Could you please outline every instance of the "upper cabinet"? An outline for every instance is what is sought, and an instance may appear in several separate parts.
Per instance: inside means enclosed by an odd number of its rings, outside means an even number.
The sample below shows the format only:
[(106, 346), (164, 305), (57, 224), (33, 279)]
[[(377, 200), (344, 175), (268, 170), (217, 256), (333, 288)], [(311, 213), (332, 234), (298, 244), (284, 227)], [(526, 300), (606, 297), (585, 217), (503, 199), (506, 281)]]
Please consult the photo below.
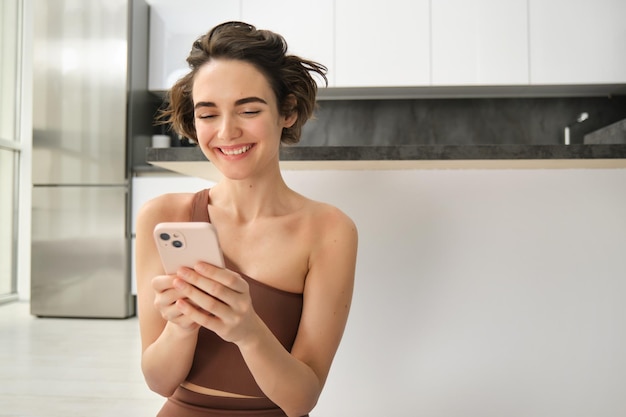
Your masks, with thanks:
[(580, 86), (602, 87), (626, 84), (626, 25), (623, 18), (626, 14), (626, 0), (571, 1), (567, 0), (389, 0), (382, 2), (371, 0), (263, 0), (224, 1), (220, 0), (150, 0), (151, 6), (149, 89), (166, 91), (188, 68), (185, 60), (194, 40), (215, 25), (228, 20), (242, 20), (263, 29), (270, 29), (284, 36), (292, 53), (328, 66), (329, 87), (337, 87), (338, 97), (353, 91), (375, 91), (368, 87), (388, 87), (389, 91), (420, 91), (427, 96), (428, 87), (461, 87), (453, 90), (433, 88), (429, 91), (450, 91), (465, 94), (462, 87), (469, 86), (474, 94), (484, 86), (534, 89), (557, 87), (551, 94), (565, 93)]
[[(329, 86), (333, 85), (335, 72), (333, 68), (334, 62), (334, 0), (317, 0), (313, 2), (295, 2), (291, 0), (242, 0), (242, 20), (255, 26), (260, 29), (267, 29), (283, 35), (288, 44), (288, 52), (306, 59), (315, 61), (329, 68)], [(318, 84), (323, 85), (323, 80), (319, 79)]]
[(550, 84), (622, 84), (626, 82), (626, 0), (573, 1), (569, 0), (529, 0), (530, 41), (530, 82), (535, 85)]
[(469, 2), (465, 0), (431, 0), (431, 11), (432, 85), (438, 86), (461, 85), (523, 85), (529, 83), (527, 0), (476, 0)]
[[(179, 1), (152, 0), (150, 30), (150, 57), (149, 90), (160, 91), (169, 89), (174, 82), (189, 71), (186, 58), (194, 41), (217, 24), (231, 20), (240, 20), (254, 25), (260, 29), (268, 29), (284, 35), (291, 53), (319, 62), (329, 68), (329, 85), (333, 85), (334, 39), (334, 0), (318, 0), (314, 4), (301, 2), (300, 11), (307, 11), (304, 19), (287, 16), (287, 12), (293, 11), (294, 2), (286, 0), (265, 0), (261, 2), (257, 0), (226, 1), (218, 0), (185, 0), (183, 4)], [(319, 84), (323, 86), (323, 80), (319, 78)]]
[(383, 2), (371, 0), (335, 0), (335, 87), (412, 86), (427, 86), (430, 82), (430, 27), (429, 0), (387, 0)]
[(160, 91), (169, 89), (178, 79), (189, 71), (186, 59), (193, 43), (197, 38), (206, 33), (214, 26), (227, 20), (241, 20), (241, 10), (239, 2), (234, 2), (218, 0), (197, 0), (173, 1), (153, 0), (151, 5), (150, 18), (149, 67), (149, 89), (153, 91)]

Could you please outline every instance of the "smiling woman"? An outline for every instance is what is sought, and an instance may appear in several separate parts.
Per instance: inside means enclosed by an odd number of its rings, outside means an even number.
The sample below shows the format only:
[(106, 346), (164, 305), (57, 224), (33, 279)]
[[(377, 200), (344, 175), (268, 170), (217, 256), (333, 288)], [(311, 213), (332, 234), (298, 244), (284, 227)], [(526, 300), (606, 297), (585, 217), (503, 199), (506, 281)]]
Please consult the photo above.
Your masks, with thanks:
[[(177, 133), (196, 141), (204, 154), (224, 176), (215, 187), (192, 194), (166, 194), (148, 202), (141, 210), (137, 222), (136, 254), (138, 301), (142, 343), (142, 370), (149, 387), (168, 399), (158, 416), (305, 416), (313, 409), (321, 393), (345, 328), (352, 297), (357, 247), (357, 230), (352, 220), (335, 207), (306, 198), (287, 186), (278, 167), (280, 146), (299, 142), (302, 127), (314, 112), (317, 89), (312, 73), (325, 77), (325, 66), (286, 53), (288, 45), (280, 35), (240, 22), (228, 22), (218, 26), (196, 41), (188, 58), (191, 71), (173, 86), (161, 121), (172, 124)], [(202, 261), (182, 268), (175, 274), (165, 275), (151, 233), (159, 222), (211, 222), (216, 228), (225, 262), (225, 269)]]

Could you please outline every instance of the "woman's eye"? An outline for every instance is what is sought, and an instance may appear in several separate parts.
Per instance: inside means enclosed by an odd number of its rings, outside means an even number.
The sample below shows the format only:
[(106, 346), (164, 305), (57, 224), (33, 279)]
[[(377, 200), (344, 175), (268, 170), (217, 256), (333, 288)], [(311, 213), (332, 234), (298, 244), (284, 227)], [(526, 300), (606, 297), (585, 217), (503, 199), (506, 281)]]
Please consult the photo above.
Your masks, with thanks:
[(215, 115), (211, 114), (201, 114), (197, 116), (200, 119), (207, 119), (215, 117)]
[(241, 114), (248, 116), (252, 116), (260, 113), (260, 110), (245, 110), (247, 111), (242, 111)]

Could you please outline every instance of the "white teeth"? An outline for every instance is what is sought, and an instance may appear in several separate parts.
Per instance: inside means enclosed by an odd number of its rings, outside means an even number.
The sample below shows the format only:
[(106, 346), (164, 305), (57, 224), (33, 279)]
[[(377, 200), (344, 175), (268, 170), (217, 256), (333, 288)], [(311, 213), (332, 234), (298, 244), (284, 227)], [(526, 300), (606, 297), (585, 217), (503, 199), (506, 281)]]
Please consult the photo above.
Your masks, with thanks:
[(248, 151), (253, 146), (249, 145), (241, 148), (235, 149), (228, 149), (230, 150), (220, 148), (223, 153), (227, 155), (237, 155), (242, 154)]

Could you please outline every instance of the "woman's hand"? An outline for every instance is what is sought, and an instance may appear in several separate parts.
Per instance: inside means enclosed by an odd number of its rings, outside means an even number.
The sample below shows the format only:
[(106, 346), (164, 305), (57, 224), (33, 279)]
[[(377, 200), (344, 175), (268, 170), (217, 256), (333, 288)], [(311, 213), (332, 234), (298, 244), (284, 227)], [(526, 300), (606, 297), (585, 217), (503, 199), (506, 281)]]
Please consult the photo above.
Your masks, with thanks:
[(152, 281), (152, 287), (155, 292), (154, 305), (156, 309), (160, 314), (163, 319), (177, 325), (183, 329), (188, 330), (196, 330), (200, 326), (190, 318), (182, 313), (177, 306), (177, 301), (185, 297), (173, 286), (178, 278), (174, 275), (161, 275), (156, 277)]
[(240, 343), (253, 334), (255, 326), (259, 321), (252, 305), (248, 284), (238, 273), (209, 264), (200, 262), (193, 269), (182, 268), (172, 283), (178, 295), (176, 306), (185, 319), (189, 320), (214, 332), (224, 340), (229, 342)]

